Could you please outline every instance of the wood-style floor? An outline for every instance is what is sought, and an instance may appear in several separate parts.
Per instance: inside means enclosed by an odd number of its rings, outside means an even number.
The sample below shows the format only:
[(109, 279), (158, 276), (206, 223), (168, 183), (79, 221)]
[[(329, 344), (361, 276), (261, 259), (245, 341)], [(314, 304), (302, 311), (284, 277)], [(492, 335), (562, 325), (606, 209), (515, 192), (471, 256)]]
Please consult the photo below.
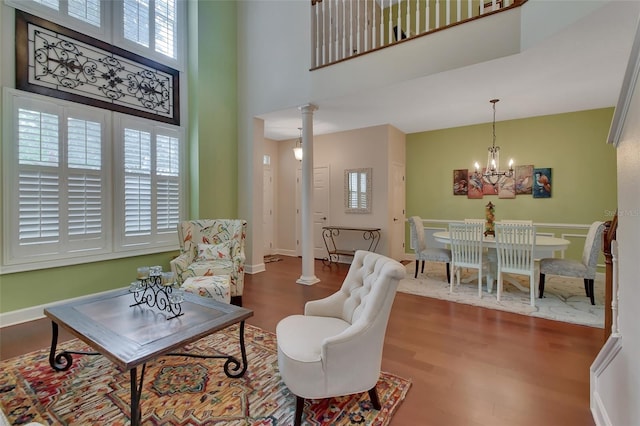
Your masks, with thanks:
[[(392, 421), (393, 426), (415, 425), (472, 426), (585, 426), (594, 425), (589, 408), (589, 368), (602, 344), (603, 336), (602, 330), (399, 293), (395, 299), (386, 335), (382, 369), (411, 380), (412, 386)], [(347, 265), (327, 267), (316, 261), (315, 274), (322, 281), (312, 287), (294, 283), (301, 275), (301, 260), (297, 258), (282, 256), (283, 260), (266, 264), (267, 272), (245, 276), (244, 306), (253, 310), (255, 315), (246, 322), (274, 332), (278, 321), (288, 315), (302, 312), (305, 301), (324, 297), (339, 288), (348, 269)], [(0, 360), (49, 346), (51, 332), (49, 320), (43, 319), (0, 329)], [(64, 332), (60, 338), (71, 338)]]

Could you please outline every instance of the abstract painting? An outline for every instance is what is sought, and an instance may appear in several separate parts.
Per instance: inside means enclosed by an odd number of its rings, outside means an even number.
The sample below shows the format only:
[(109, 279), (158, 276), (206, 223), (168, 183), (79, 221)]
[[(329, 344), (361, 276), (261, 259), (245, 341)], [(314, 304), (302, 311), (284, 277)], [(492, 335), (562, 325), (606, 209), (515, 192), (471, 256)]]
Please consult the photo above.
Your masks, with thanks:
[(550, 198), (552, 193), (552, 172), (551, 168), (534, 168), (533, 175), (533, 198)]
[(468, 191), (468, 169), (458, 169), (453, 171), (453, 195), (467, 195)]
[(515, 167), (515, 191), (516, 195), (532, 195), (533, 173), (534, 165), (519, 165)]

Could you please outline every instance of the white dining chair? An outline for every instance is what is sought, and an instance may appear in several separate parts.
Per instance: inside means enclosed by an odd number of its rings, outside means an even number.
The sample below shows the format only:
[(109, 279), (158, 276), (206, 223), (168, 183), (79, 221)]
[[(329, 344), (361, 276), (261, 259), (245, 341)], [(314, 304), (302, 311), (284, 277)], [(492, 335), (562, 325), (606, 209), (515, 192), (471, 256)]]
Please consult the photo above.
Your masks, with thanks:
[(465, 221), (465, 223), (449, 223), (449, 232), (451, 244), (452, 262), (452, 276), (450, 280), (450, 293), (453, 292), (454, 282), (455, 277), (457, 287), (460, 285), (461, 268), (468, 268), (477, 269), (478, 273), (478, 297), (482, 298), (482, 277), (483, 269), (488, 266), (486, 259), (483, 255), (483, 236), (484, 222), (469, 222)]
[(502, 220), (495, 223), (510, 224), (516, 224), (533, 225), (533, 221), (531, 220), (515, 220), (505, 219), (507, 220)]
[(497, 268), (497, 300), (500, 301), (503, 288), (503, 273), (527, 275), (529, 277), (530, 305), (535, 307), (535, 264), (534, 260), (536, 232), (535, 226), (530, 224), (518, 223), (496, 223), (495, 228), (495, 234), (497, 258), (498, 263)]

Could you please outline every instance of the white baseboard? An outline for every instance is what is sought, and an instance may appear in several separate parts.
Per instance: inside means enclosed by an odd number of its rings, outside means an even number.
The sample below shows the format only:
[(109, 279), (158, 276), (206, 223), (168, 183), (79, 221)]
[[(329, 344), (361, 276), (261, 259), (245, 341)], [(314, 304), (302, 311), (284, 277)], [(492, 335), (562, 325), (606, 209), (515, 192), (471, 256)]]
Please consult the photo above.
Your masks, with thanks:
[(44, 318), (44, 309), (69, 302), (78, 301), (99, 295), (106, 295), (123, 289), (119, 288), (99, 293), (96, 293), (69, 299), (63, 300), (41, 305), (8, 312), (0, 314), (0, 328), (34, 320)]
[(599, 390), (598, 382), (599, 378), (615, 358), (622, 347), (622, 336), (619, 334), (611, 334), (590, 368), (590, 389), (591, 393), (590, 404), (592, 415), (597, 426), (614, 426), (607, 412), (607, 408), (602, 400)]
[(252, 274), (261, 273), (259, 272), (264, 272), (266, 269), (264, 262), (261, 263), (253, 265), (249, 265), (245, 264), (244, 271), (245, 269), (245, 273)]

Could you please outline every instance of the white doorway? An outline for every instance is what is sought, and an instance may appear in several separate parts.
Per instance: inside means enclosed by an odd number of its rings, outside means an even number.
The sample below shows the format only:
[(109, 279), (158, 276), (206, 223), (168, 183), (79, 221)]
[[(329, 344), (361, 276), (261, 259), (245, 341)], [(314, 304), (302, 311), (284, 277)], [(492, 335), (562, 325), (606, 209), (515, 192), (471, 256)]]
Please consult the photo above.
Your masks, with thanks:
[(263, 251), (264, 256), (273, 255), (274, 240), (274, 195), (273, 172), (270, 167), (265, 166), (263, 170), (263, 222), (262, 226), (263, 232)]
[[(330, 181), (329, 166), (319, 166), (314, 168), (314, 173), (313, 186), (314, 190), (312, 211), (313, 219), (314, 257), (321, 260), (327, 256), (326, 249), (322, 235), (322, 227), (328, 224), (329, 216), (329, 205)], [(301, 257), (302, 250), (301, 243), (301, 193), (302, 183), (301, 179), (302, 171), (298, 169), (296, 175), (296, 254)]]
[(405, 254), (405, 217), (406, 213), (405, 206), (406, 197), (405, 192), (406, 188), (405, 175), (405, 165), (393, 162), (391, 168), (392, 177), (391, 196), (392, 204), (391, 209), (392, 219), (390, 237), (390, 253), (392, 258), (399, 261), (404, 260)]

